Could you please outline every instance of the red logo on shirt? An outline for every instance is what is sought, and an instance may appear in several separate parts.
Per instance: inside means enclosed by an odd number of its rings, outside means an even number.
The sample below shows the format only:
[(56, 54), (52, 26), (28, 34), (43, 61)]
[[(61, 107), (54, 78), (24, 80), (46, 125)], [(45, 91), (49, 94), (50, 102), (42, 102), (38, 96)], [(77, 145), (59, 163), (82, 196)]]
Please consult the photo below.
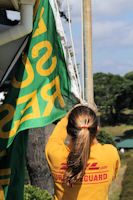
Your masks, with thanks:
[[(96, 163), (88, 163), (86, 169), (87, 170), (96, 170), (100, 169), (100, 166), (99, 168), (98, 163), (94, 162)], [(67, 168), (67, 164), (65, 163), (61, 163), (61, 167), (60, 170), (66, 170)]]
[(88, 163), (86, 169), (87, 170), (97, 170), (101, 167), (98, 167), (98, 163)]
[[(108, 181), (108, 167), (104, 165), (99, 165), (99, 163), (98, 162), (94, 162), (92, 163), (88, 163), (87, 165), (85, 174), (81, 180), (78, 181), (81, 182), (85, 184), (94, 184), (103, 183)], [(67, 163), (63, 162), (65, 163), (61, 163), (61, 167), (60, 167), (59, 171), (54, 171), (54, 175), (55, 181), (60, 182), (62, 183), (64, 180), (64, 172), (66, 171), (67, 167)]]
[(67, 168), (67, 163), (61, 163), (61, 167), (60, 170), (66, 170)]

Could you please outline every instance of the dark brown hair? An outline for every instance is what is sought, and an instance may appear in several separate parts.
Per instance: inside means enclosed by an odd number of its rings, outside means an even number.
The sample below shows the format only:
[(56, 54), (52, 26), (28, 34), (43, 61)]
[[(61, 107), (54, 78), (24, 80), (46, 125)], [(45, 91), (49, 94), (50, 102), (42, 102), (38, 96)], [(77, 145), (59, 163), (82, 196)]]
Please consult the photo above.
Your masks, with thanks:
[(82, 179), (83, 175), (84, 175), (88, 159), (89, 159), (90, 151), (90, 146), (92, 142), (96, 135), (97, 131), (98, 121), (95, 113), (93, 110), (86, 106), (81, 105), (76, 107), (69, 113), (68, 119), (67, 132), (72, 138), (72, 147), (67, 160), (67, 169), (65, 175), (65, 181), (67, 185), (71, 185), (76, 182), (80, 179)]

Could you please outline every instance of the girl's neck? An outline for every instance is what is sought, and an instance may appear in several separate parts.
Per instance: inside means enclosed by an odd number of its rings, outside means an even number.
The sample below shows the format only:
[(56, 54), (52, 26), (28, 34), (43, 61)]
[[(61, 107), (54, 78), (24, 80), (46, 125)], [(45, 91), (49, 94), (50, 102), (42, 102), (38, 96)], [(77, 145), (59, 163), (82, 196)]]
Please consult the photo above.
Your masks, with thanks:
[(95, 137), (92, 142), (92, 145), (94, 145), (98, 143), (99, 143), (97, 139)]

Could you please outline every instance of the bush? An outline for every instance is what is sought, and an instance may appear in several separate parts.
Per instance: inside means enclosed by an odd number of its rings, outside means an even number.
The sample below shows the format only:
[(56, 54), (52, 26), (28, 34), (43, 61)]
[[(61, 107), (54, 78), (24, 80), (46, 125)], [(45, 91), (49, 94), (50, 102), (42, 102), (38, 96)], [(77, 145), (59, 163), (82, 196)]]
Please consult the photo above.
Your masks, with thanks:
[(98, 141), (103, 144), (111, 144), (115, 146), (116, 148), (116, 144), (114, 140), (113, 141), (113, 137), (104, 131), (100, 131), (100, 132), (97, 136)]
[(52, 200), (52, 198), (50, 194), (45, 190), (43, 190), (38, 187), (37, 187), (30, 185), (25, 185), (24, 190), (24, 200)]

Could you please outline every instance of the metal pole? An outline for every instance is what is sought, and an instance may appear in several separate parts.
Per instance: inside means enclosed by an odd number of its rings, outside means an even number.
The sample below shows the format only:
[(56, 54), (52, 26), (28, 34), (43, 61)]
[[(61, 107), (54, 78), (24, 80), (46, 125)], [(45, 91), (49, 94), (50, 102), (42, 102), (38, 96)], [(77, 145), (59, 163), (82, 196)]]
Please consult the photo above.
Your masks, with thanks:
[(89, 103), (94, 104), (94, 100), (93, 83), (93, 79), (92, 62), (92, 27), (91, 10), (91, 0), (83, 0), (83, 36), (84, 54), (84, 90), (85, 100)]

